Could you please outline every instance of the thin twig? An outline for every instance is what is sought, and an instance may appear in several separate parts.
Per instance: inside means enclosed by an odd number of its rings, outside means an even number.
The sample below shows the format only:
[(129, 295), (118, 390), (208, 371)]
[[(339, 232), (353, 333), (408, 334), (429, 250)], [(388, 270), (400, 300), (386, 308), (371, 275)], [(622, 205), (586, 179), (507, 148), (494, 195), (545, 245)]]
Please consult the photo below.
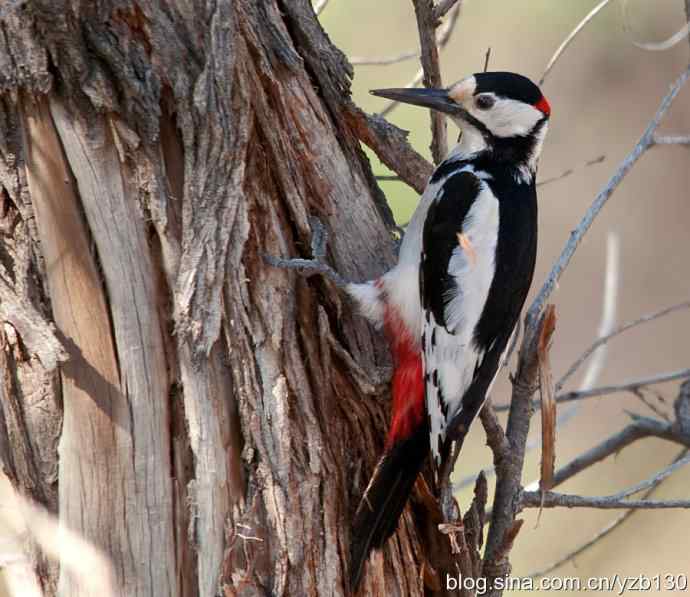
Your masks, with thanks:
[(497, 469), (497, 476), (495, 498), (482, 566), (482, 572), (492, 590), (488, 592), (488, 597), (496, 597), (503, 592), (492, 584), (494, 580), (511, 572), (508, 560), (509, 551), (505, 549), (514, 531), (518, 512), (518, 499), (521, 489), (521, 481), (530, 422), (533, 411), (531, 398), (536, 390), (539, 365), (537, 355), (537, 339), (542, 333), (544, 318), (542, 314), (536, 324), (535, 333), (529, 336), (524, 333), (518, 360), (517, 374), (513, 380), (511, 407), (506, 430), (506, 436), (511, 446), (510, 452)]
[(606, 155), (602, 155), (590, 160), (579, 166), (567, 169), (560, 174), (553, 177), (538, 181), (535, 186), (540, 187), (564, 179), (584, 168), (601, 163), (606, 159)]
[[(654, 437), (677, 443), (690, 449), (690, 435), (685, 434), (672, 424), (663, 422), (653, 418), (636, 416), (633, 421), (620, 431), (613, 434), (598, 444), (578, 456), (557, 470), (554, 476), (554, 487), (558, 486), (583, 471), (604, 460), (610, 456), (618, 453), (626, 447), (635, 442), (645, 438)], [(526, 491), (536, 491), (539, 483), (535, 482), (525, 487)]]
[[(418, 28), (421, 51), (421, 61), (423, 72), (423, 83), (426, 88), (442, 88), (442, 81), (439, 60), (439, 52), (435, 36), (436, 20), (434, 16), (434, 5), (433, 0), (412, 0), (414, 6)], [(433, 110), (430, 112), (432, 137), (430, 149), (434, 163), (439, 164), (445, 159), (447, 152), (447, 128), (445, 115)]]
[[(690, 369), (683, 369), (681, 370), (659, 374), (644, 378), (629, 381), (619, 384), (599, 387), (585, 390), (572, 391), (557, 396), (556, 402), (559, 403), (571, 402), (596, 397), (618, 393), (633, 392), (647, 386), (667, 382), (690, 378)], [(496, 412), (504, 412), (510, 409), (510, 404), (495, 405)], [(533, 401), (533, 408), (539, 408), (539, 401)]]
[[(350, 57), (349, 61), (352, 65), (361, 66), (386, 66), (399, 63), (416, 58), (420, 58), (420, 52), (416, 50), (408, 50), (394, 55), (381, 57)], [(436, 35), (436, 42), (438, 46), (443, 47), (447, 41), (448, 29), (449, 25), (455, 25), (449, 22), (442, 27), (440, 27)], [(452, 0), (445, 3), (448, 6), (443, 10), (442, 14), (438, 14), (439, 5), (434, 9), (434, 23), (437, 24), (438, 20), (446, 14), (459, 0)], [(455, 11), (451, 17), (456, 18), (460, 9), (460, 4), (455, 7)], [(407, 85), (411, 87), (417, 85)]]
[(686, 22), (684, 26), (672, 36), (660, 42), (639, 42), (634, 39), (634, 35), (628, 19), (627, 0), (621, 0), (620, 4), (622, 17), (623, 29), (628, 35), (630, 42), (635, 46), (641, 49), (649, 51), (666, 51), (679, 43), (688, 36), (690, 29), (690, 23)]
[(659, 408), (645, 396), (643, 389), (637, 389), (632, 391), (633, 395), (635, 395), (640, 401), (645, 406), (649, 409), (655, 414), (666, 421), (670, 421), (670, 416)]
[(350, 63), (355, 66), (387, 66), (420, 57), (418, 51), (407, 51), (398, 54), (384, 57), (358, 57), (354, 56), (349, 58)]
[[(461, 4), (456, 4), (452, 9), (447, 19), (440, 28), (438, 38), (437, 44), (439, 51), (445, 47), (451, 38), (458, 20)], [(404, 87), (409, 88), (417, 87), (422, 81), (424, 75), (424, 71), (421, 67), (415, 75)], [(394, 109), (400, 105), (398, 101), (389, 101), (378, 114), (383, 117), (391, 113)]]
[(560, 45), (548, 63), (543, 74), (539, 81), (539, 85), (542, 85), (555, 64), (569, 45), (580, 32), (611, 0), (603, 0), (593, 8), (579, 23), (565, 39)]
[(648, 501), (644, 500), (634, 501), (625, 501), (628, 497), (650, 488), (690, 462), (690, 455), (686, 455), (647, 479), (615, 494), (607, 496), (588, 497), (569, 494), (562, 494), (555, 492), (524, 492), (521, 501), (524, 507), (557, 507), (561, 506), (566, 507), (619, 508), (623, 507), (644, 508), (690, 508), (690, 500)]
[[(549, 565), (541, 569), (527, 575), (530, 578), (539, 578), (551, 573), (580, 555), (610, 534), (619, 527), (634, 514), (637, 510), (629, 509), (607, 524), (604, 528), (600, 530), (589, 540)], [(643, 494), (641, 500), (647, 500), (659, 487), (663, 483), (664, 479), (659, 480)], [(688, 449), (683, 449), (674, 460), (678, 460), (682, 458), (688, 453)]]
[(560, 507), (575, 508), (614, 509), (690, 509), (690, 500), (666, 500), (662, 501), (644, 500), (628, 500), (622, 499), (614, 500), (609, 497), (589, 497), (551, 492), (544, 492), (542, 501), (541, 492), (537, 492), (525, 496), (524, 506), (533, 508), (537, 507), (550, 508)]
[(674, 83), (667, 95), (663, 98), (657, 111), (639, 140), (633, 149), (623, 161), (617, 170), (595, 199), (578, 226), (572, 233), (561, 254), (528, 311), (526, 319), (525, 334), (529, 343), (534, 334), (539, 315), (582, 240), (603, 207), (624, 178), (643, 154), (653, 143), (653, 135), (678, 94), (690, 76), (690, 69), (688, 67)]
[(584, 351), (561, 378), (556, 385), (556, 391), (560, 391), (567, 381), (592, 354), (596, 352), (598, 348), (603, 346), (608, 343), (611, 339), (627, 331), (640, 325), (660, 318), (666, 315), (682, 310), (690, 308), (690, 301), (685, 301), (643, 316), (636, 319), (621, 326), (598, 338), (588, 349)]
[[(617, 299), (620, 276), (620, 249), (617, 235), (609, 233), (607, 240), (605, 275), (604, 289), (602, 303), (602, 312), (597, 336), (602, 337), (611, 332), (615, 324)], [(579, 390), (589, 390), (596, 382), (604, 366), (606, 359), (606, 347), (602, 346), (596, 353), (595, 358), (591, 359)], [(573, 420), (581, 406), (581, 403), (575, 403), (567, 410), (558, 413), (556, 421), (556, 429), (560, 429), (569, 421)], [(529, 489), (538, 489), (541, 483), (537, 480), (525, 486)], [(537, 445), (537, 441), (529, 441), (526, 450), (534, 449)], [(555, 391), (559, 390), (560, 386), (556, 385)]]
[(561, 395), (556, 398), (557, 402), (561, 403), (624, 392), (630, 392), (638, 390), (646, 386), (673, 381), (690, 378), (690, 368), (671, 372), (659, 374), (648, 377), (630, 381), (615, 385), (604, 386), (587, 390), (569, 392)]
[(488, 71), (489, 63), (491, 55), (491, 47), (488, 47), (485, 56), (483, 71), (484, 72), (486, 73)]

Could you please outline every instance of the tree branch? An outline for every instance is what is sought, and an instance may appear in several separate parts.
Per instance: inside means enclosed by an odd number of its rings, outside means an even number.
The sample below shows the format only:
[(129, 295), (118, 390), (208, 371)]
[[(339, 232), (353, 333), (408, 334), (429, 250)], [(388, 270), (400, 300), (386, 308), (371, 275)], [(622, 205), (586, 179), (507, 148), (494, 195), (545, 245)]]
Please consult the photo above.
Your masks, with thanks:
[(587, 390), (568, 392), (557, 397), (557, 402), (562, 403), (594, 397), (623, 392), (636, 391), (645, 386), (688, 378), (690, 377), (690, 368), (677, 371), (665, 373), (630, 381), (615, 385), (604, 386)]
[[(415, 50), (409, 50), (395, 55), (380, 57), (350, 57), (349, 61), (352, 65), (361, 66), (386, 66), (402, 62), (416, 58), (420, 58), (420, 52)], [(434, 22), (438, 22), (445, 14), (453, 8), (456, 3), (458, 4), (454, 12), (451, 16), (451, 20), (457, 17), (461, 2), (457, 0), (446, 0), (434, 8)], [(440, 28), (436, 36), (436, 44), (441, 47), (445, 45), (448, 29), (447, 25), (454, 25), (455, 23), (449, 20), (448, 24)]]
[(590, 166), (602, 163), (607, 158), (604, 154), (590, 160), (589, 160), (580, 166), (569, 168), (564, 171), (560, 174), (549, 178), (537, 181), (536, 186), (539, 187), (555, 182), (559, 181), (570, 176), (580, 170)]
[(539, 81), (539, 85), (541, 86), (550, 72), (565, 50), (571, 43), (574, 39), (595, 16), (611, 1), (609, 0), (603, 0), (598, 4), (584, 17), (559, 46), (547, 65)]
[(408, 133), (388, 122), (380, 116), (374, 115), (368, 115), (355, 106), (351, 106), (350, 110), (346, 112), (346, 117), (356, 136), (376, 153), (380, 160), (390, 169), (398, 174), (400, 179), (420, 193), (422, 193), (433, 171), (433, 166), (424, 158), (412, 148), (407, 140)]
[[(426, 88), (441, 88), (442, 84), (439, 61), (439, 55), (435, 37), (435, 31), (438, 21), (434, 14), (434, 5), (433, 0), (412, 0), (414, 6), (419, 33), (421, 52), (421, 60), (423, 71), (423, 82)], [(430, 111), (432, 140), (430, 148), (434, 163), (439, 164), (445, 157), (447, 153), (447, 132), (445, 115), (433, 110)]]
[[(538, 578), (546, 575), (557, 569), (564, 564), (572, 560), (603, 539), (619, 527), (637, 511), (633, 509), (630, 509), (621, 514), (599, 531), (589, 540), (549, 565), (526, 576), (532, 578)], [(662, 478), (658, 481), (643, 494), (642, 500), (647, 500), (664, 481)], [(687, 449), (681, 451), (676, 460), (685, 456), (688, 452)]]
[(645, 315), (618, 327), (606, 334), (598, 338), (588, 349), (584, 351), (561, 378), (556, 385), (556, 391), (560, 391), (566, 382), (593, 353), (600, 347), (606, 344), (613, 338), (631, 329), (640, 325), (657, 319), (677, 311), (690, 308), (690, 301), (685, 301), (649, 314)]
[[(544, 317), (542, 314), (536, 326), (536, 334), (524, 335), (519, 353), (517, 374), (513, 381), (512, 397), (506, 435), (511, 448), (507, 456), (496, 464), (497, 482), (491, 524), (488, 535), (482, 571), (489, 581), (489, 585), (493, 587), (493, 580), (510, 572), (508, 557), (509, 549), (506, 549), (516, 528), (521, 480), (530, 421), (533, 410), (531, 398), (537, 387), (539, 366), (537, 354), (538, 337), (543, 333)], [(502, 594), (500, 590), (494, 589), (488, 594), (492, 597)]]
[[(441, 27), (438, 38), (438, 47), (440, 51), (446, 46), (450, 39), (458, 21), (460, 5), (459, 3), (452, 8), (448, 18)], [(422, 80), (424, 75), (424, 71), (421, 67), (412, 79), (404, 87), (409, 88), (418, 86)], [(392, 112), (400, 103), (396, 101), (390, 101), (385, 105), (384, 109), (380, 112), (380, 116), (386, 116)]]
[[(612, 455), (616, 454), (629, 445), (643, 438), (654, 437), (674, 442), (690, 448), (690, 436), (681, 432), (677, 426), (646, 417), (635, 417), (634, 421), (618, 432), (612, 435), (597, 445), (584, 452), (556, 471), (554, 478), (554, 487), (559, 485), (597, 463), (602, 461)], [(536, 484), (526, 489), (536, 489)]]

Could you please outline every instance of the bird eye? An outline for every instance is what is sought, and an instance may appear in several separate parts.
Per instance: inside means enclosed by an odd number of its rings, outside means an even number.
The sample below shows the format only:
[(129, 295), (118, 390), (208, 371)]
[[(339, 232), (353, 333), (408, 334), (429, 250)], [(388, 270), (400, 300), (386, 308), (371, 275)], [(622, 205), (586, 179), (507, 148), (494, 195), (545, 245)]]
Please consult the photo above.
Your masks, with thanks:
[(493, 107), (495, 103), (495, 98), (490, 95), (480, 95), (476, 97), (475, 102), (476, 106), (481, 110), (487, 110)]

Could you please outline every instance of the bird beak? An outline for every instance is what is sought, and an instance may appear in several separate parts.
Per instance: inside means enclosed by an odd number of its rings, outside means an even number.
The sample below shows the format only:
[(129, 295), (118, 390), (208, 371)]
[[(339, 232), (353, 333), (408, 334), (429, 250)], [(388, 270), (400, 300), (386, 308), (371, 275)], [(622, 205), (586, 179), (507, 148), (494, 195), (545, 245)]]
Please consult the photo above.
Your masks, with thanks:
[(392, 89), (379, 89), (369, 91), (373, 95), (389, 99), (400, 102), (428, 108), (444, 113), (456, 116), (460, 116), (464, 111), (449, 95), (447, 89), (421, 88), (396, 88)]

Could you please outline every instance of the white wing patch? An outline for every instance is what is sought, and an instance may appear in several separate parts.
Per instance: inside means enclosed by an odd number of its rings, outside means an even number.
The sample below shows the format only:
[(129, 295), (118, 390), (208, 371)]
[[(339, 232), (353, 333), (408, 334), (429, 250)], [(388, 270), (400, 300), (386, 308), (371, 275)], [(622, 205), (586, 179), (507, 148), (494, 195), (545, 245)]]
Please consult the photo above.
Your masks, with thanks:
[(440, 463), (440, 448), (444, 441), (446, 424), (460, 412), (462, 398), (472, 381), (476, 367), (485, 354), (474, 343), (473, 336), (486, 302), (495, 271), (495, 258), (499, 221), (499, 203), (485, 182), (481, 191), (473, 203), (463, 223), (463, 229), (449, 263), (448, 270), (455, 280), (455, 287), (446, 298), (447, 304), (444, 314), (446, 323), (445, 327), (436, 322), (431, 312), (425, 312), (422, 328), (426, 399), (430, 425), (430, 446), (436, 462)]

